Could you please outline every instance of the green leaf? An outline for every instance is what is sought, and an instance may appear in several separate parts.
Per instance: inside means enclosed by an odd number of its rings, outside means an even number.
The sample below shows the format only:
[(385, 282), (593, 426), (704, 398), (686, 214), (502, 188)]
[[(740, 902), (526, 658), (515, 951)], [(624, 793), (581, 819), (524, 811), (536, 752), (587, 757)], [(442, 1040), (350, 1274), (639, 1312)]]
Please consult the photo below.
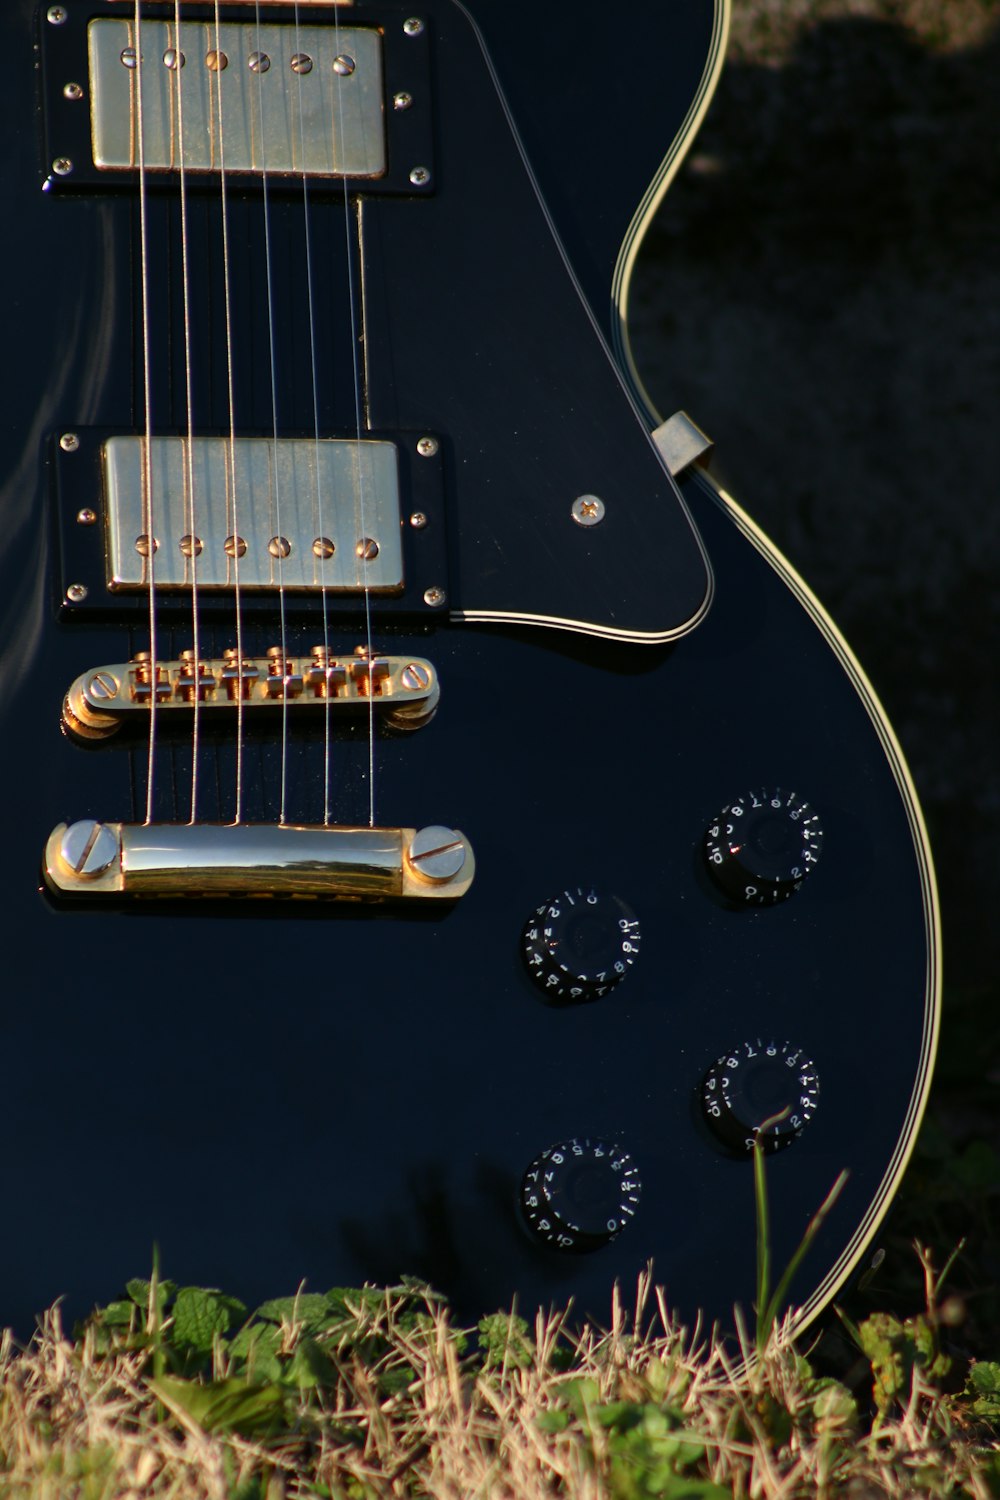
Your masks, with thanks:
[(553, 1408), (541, 1412), (536, 1416), (535, 1423), (539, 1430), (545, 1433), (555, 1434), (565, 1431), (568, 1427), (571, 1420), (570, 1413), (564, 1408)]
[(238, 1371), (250, 1379), (273, 1382), (279, 1380), (284, 1372), (284, 1366), (279, 1356), (282, 1338), (279, 1328), (270, 1324), (251, 1324), (239, 1330), (228, 1346), (230, 1361)]
[[(126, 1294), (141, 1310), (144, 1314), (148, 1314), (150, 1297), (151, 1281), (140, 1278), (133, 1278), (126, 1283)], [(157, 1307), (162, 1312), (176, 1293), (176, 1285), (171, 1281), (166, 1280), (157, 1282)]]
[(246, 1317), (246, 1308), (242, 1303), (213, 1289), (193, 1287), (182, 1287), (177, 1293), (173, 1311), (172, 1341), (179, 1346), (186, 1346), (204, 1353), (211, 1352), (216, 1335), (224, 1334), (237, 1322)]
[(149, 1387), (162, 1403), (179, 1417), (188, 1419), (207, 1432), (235, 1431), (247, 1437), (275, 1430), (285, 1420), (288, 1394), (277, 1384), (253, 1385), (240, 1378), (230, 1378), (220, 1381), (196, 1382), (165, 1375), (149, 1381)]
[(528, 1323), (515, 1313), (496, 1312), (481, 1319), (478, 1324), (480, 1346), (486, 1351), (485, 1368), (501, 1368), (505, 1365), (520, 1368), (529, 1368), (534, 1360), (534, 1347), (529, 1335)]
[(256, 1316), (273, 1323), (298, 1323), (307, 1328), (314, 1328), (328, 1321), (331, 1313), (331, 1307), (326, 1295), (315, 1293), (301, 1293), (296, 1295), (272, 1299), (262, 1304), (256, 1311)]
[(300, 1341), (286, 1370), (287, 1378), (300, 1389), (310, 1389), (318, 1387), (330, 1387), (335, 1385), (337, 1376), (336, 1368), (323, 1348), (315, 1339), (306, 1337)]

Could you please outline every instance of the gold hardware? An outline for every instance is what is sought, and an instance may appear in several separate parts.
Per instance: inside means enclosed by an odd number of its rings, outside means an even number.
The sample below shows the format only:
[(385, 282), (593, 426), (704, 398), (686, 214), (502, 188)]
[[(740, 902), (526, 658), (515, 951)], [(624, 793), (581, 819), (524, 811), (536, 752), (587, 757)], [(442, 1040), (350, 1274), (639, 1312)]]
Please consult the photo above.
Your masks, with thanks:
[(308, 898), (354, 901), (457, 900), (474, 881), (475, 863), (470, 843), (460, 831), (435, 825), (424, 829), (237, 824), (133, 824), (88, 820), (56, 826), (45, 845), (44, 874), (48, 886), (58, 894), (105, 895), (132, 897), (211, 897)]
[(272, 646), (264, 657), (239, 660), (237, 651), (229, 647), (221, 659), (195, 661), (193, 651), (182, 651), (180, 658), (156, 663), (155, 671), (149, 653), (140, 651), (130, 663), (105, 665), (85, 672), (70, 687), (63, 705), (64, 724), (78, 737), (86, 740), (108, 738), (131, 716), (148, 711), (155, 690), (158, 711), (189, 709), (196, 696), (202, 708), (215, 712), (233, 708), (241, 698), (248, 707), (287, 702), (299, 708), (326, 704), (341, 712), (374, 700), (385, 723), (396, 729), (418, 729), (427, 723), (435, 712), (440, 695), (437, 674), (429, 661), (402, 656), (356, 655), (339, 660), (323, 646), (315, 646), (309, 655), (291, 656)]

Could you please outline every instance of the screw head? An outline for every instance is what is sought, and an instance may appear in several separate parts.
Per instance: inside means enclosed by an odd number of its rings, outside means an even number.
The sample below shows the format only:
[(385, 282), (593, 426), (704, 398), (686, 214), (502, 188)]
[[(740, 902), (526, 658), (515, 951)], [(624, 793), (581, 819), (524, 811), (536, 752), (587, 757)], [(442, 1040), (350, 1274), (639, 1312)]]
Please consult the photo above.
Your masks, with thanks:
[(73, 101), (77, 101), (82, 99), (84, 91), (81, 85), (73, 80), (65, 84), (63, 90), (63, 94), (66, 99)]
[(243, 538), (234, 534), (226, 537), (223, 545), (226, 555), (232, 558), (245, 556), (247, 549), (247, 543)]
[(164, 66), (171, 70), (176, 71), (182, 68), (186, 65), (186, 57), (184, 53), (177, 48), (171, 47), (164, 52), (163, 59)]
[(409, 524), (414, 529), (422, 529), (426, 527), (428, 523), (428, 518), (425, 512), (420, 511), (416, 511), (409, 516)]
[(413, 103), (413, 97), (411, 93), (407, 91), (398, 91), (393, 96), (393, 106), (396, 111), (401, 112), (405, 111), (411, 108)]
[(97, 520), (97, 514), (95, 510), (89, 507), (85, 507), (78, 511), (76, 518), (78, 524), (85, 526), (90, 526), (95, 524)]
[(446, 602), (446, 595), (444, 589), (438, 586), (430, 586), (424, 593), (423, 597), (426, 604), (432, 607), (440, 607)]
[(120, 54), (120, 60), (123, 66), (131, 70), (136, 69), (139, 61), (137, 49), (131, 46), (123, 49)]
[(436, 455), (439, 450), (439, 443), (437, 439), (432, 436), (426, 435), (418, 439), (416, 446), (416, 450), (420, 456), (428, 457)]
[(412, 37), (421, 35), (424, 30), (424, 23), (420, 18), (414, 17), (410, 17), (403, 21), (403, 30), (405, 34)]
[(73, 170), (73, 163), (71, 159), (67, 157), (58, 157), (52, 161), (52, 169), (55, 174), (59, 176), (67, 176), (71, 174)]
[(334, 541), (330, 538), (325, 536), (320, 536), (315, 539), (312, 545), (312, 549), (315, 555), (321, 559), (326, 560), (334, 556), (336, 549)]
[(201, 538), (192, 534), (185, 534), (179, 540), (179, 548), (182, 555), (189, 558), (193, 556), (200, 555), (203, 550), (203, 542)]
[(88, 589), (83, 583), (75, 582), (69, 585), (66, 590), (66, 598), (68, 602), (76, 604), (81, 603), (88, 597)]
[(291, 543), (283, 536), (273, 536), (268, 543), (268, 550), (270, 554), (276, 558), (283, 559), (289, 557), (291, 550)]
[(339, 76), (344, 77), (349, 76), (355, 72), (356, 68), (356, 62), (354, 58), (346, 54), (340, 54), (334, 60), (332, 65), (334, 73)]
[(60, 438), (60, 446), (62, 450), (68, 453), (77, 451), (80, 445), (80, 441), (78, 435), (73, 432), (66, 432)]
[(46, 18), (49, 23), (53, 25), (60, 25), (65, 23), (68, 18), (68, 13), (65, 7), (61, 5), (54, 5), (49, 7), (46, 14)]
[(225, 71), (229, 64), (229, 60), (227, 54), (222, 50), (211, 49), (206, 54), (206, 65), (210, 71), (217, 72)]
[(270, 69), (271, 63), (270, 57), (265, 53), (257, 51), (250, 54), (248, 61), (248, 65), (251, 71), (261, 74), (266, 72)]
[[(290, 59), (290, 64), (292, 71), (299, 75), (308, 75), (313, 69), (314, 64), (312, 57), (306, 53), (297, 53)], [(336, 62), (334, 68), (336, 72)]]
[(592, 527), (599, 524), (605, 518), (606, 508), (604, 503), (598, 496), (587, 494), (578, 497), (572, 504), (571, 513), (575, 522), (584, 527)]
[(148, 557), (157, 551), (160, 545), (159, 540), (154, 537), (151, 538), (149, 534), (143, 533), (138, 536), (135, 543), (135, 549), (142, 557)]
[(84, 819), (67, 827), (60, 842), (60, 856), (75, 874), (85, 879), (92, 879), (105, 872), (119, 855), (120, 847), (118, 836), (108, 826), (91, 819)]
[(466, 858), (465, 847), (454, 830), (438, 825), (433, 825), (417, 831), (407, 853), (408, 863), (423, 877), (436, 883), (453, 879), (463, 868)]
[(373, 539), (368, 537), (364, 537), (359, 539), (355, 547), (355, 552), (358, 557), (367, 561), (371, 561), (378, 557), (379, 553), (379, 544)]
[(423, 663), (409, 663), (403, 668), (400, 678), (403, 687), (410, 691), (422, 691), (429, 687), (431, 680), (430, 672)]
[(120, 688), (119, 681), (109, 672), (97, 672), (88, 681), (86, 691), (92, 698), (102, 701), (108, 701), (116, 697)]
[(427, 186), (431, 180), (431, 174), (429, 169), (421, 164), (411, 169), (409, 175), (409, 180), (413, 185), (420, 186)]

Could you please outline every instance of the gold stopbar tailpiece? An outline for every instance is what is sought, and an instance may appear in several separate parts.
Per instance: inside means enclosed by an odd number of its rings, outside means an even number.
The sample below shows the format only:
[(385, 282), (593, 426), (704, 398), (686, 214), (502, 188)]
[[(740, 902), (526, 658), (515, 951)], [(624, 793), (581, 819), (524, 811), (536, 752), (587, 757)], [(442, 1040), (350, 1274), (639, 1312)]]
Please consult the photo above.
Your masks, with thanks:
[(228, 650), (221, 659), (196, 659), (193, 651), (181, 652), (181, 659), (153, 662), (148, 652), (138, 654), (131, 662), (101, 666), (83, 674), (69, 687), (62, 714), (67, 728), (80, 739), (102, 739), (114, 733), (130, 718), (145, 718), (155, 697), (157, 712), (191, 710), (195, 702), (213, 713), (236, 710), (241, 701), (246, 709), (286, 703), (317, 713), (327, 709), (338, 714), (373, 702), (383, 721), (397, 729), (416, 729), (427, 723), (435, 712), (440, 695), (437, 672), (427, 659), (368, 654), (362, 647), (352, 656), (337, 658), (323, 646), (315, 646), (308, 657), (286, 655), (279, 646), (270, 649), (264, 657), (240, 658), (236, 650)]
[(51, 890), (61, 895), (126, 897), (289, 898), (352, 901), (453, 901), (464, 895), (473, 882), (475, 866), (471, 845), (460, 831), (436, 825), (424, 829), (237, 824), (131, 824), (85, 820), (57, 826), (46, 843), (44, 877)]

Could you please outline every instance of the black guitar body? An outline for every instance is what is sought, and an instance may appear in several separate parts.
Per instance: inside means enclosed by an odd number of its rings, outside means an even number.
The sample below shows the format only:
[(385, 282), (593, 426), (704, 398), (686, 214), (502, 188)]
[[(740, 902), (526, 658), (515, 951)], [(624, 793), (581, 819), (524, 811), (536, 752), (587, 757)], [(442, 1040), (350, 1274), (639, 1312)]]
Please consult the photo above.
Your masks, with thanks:
[[(476, 24), (453, 2), (309, 9), (309, 24), (385, 27), (385, 101), (409, 89), (415, 157), (393, 118), (384, 183), (332, 184), (234, 178), (229, 193), (228, 333), (221, 205), (209, 182), (191, 179), (183, 220), (175, 173), (149, 184), (144, 232), (136, 182), (89, 172), (85, 35), (91, 17), (133, 16), (132, 4), (69, 0), (58, 24), (30, 0), (8, 0), (0, 26), (9, 67), (3, 106), (7, 376), (3, 405), (0, 720), (6, 798), (2, 1035), (7, 1130), (0, 1185), (8, 1216), (0, 1257), (0, 1316), (21, 1331), (60, 1294), (77, 1315), (148, 1270), (155, 1243), (166, 1275), (256, 1300), (290, 1290), (422, 1276), (450, 1295), (463, 1318), (503, 1305), (565, 1304), (606, 1319), (616, 1278), (628, 1294), (649, 1259), (672, 1307), (726, 1321), (755, 1295), (752, 1161), (730, 1120), (733, 1069), (774, 1054), (753, 1107), (768, 1116), (779, 1066), (801, 1081), (768, 1165), (775, 1263), (786, 1260), (841, 1168), (851, 1175), (793, 1289), (809, 1320), (856, 1268), (898, 1184), (924, 1106), (937, 1031), (940, 973), (933, 875), (917, 804), (894, 737), (849, 651), (796, 575), (698, 468), (675, 488), (647, 434), (655, 424), (609, 354), (623, 305), (619, 247), (641, 237), (643, 194), (681, 154), (716, 72), (725, 19), (710, 0), (636, 6), (611, 37), (602, 6), (473, 5)], [(51, 893), (38, 872), (55, 825), (87, 819), (184, 824), (192, 815), (192, 719), (163, 713), (151, 797), (144, 726), (84, 745), (60, 724), (64, 694), (79, 675), (150, 648), (148, 599), (106, 590), (100, 445), (111, 434), (358, 435), (359, 419), (399, 448), (406, 591), (369, 600), (374, 648), (432, 662), (442, 689), (436, 717), (419, 731), (394, 735), (363, 713), (326, 732), (304, 716), (247, 713), (240, 816), (250, 823), (366, 825), (460, 828), (475, 850), (475, 882), (455, 903), (122, 898)], [(760, 904), (718, 884), (705, 838), (724, 808), (753, 795), (815, 810), (823, 848), (801, 890)], [(597, 913), (577, 956), (625, 931), (624, 977), (613, 987), (538, 983), (536, 910), (563, 893)], [(348, 657), (368, 638), (363, 599), (286, 599), (286, 651), (307, 655), (318, 640)], [(203, 715), (195, 818), (223, 826), (236, 816), (233, 721)], [(589, 1166), (557, 1224), (528, 1166), (561, 1145)], [(192, 644), (190, 594), (161, 592), (156, 647), (169, 660)], [(215, 659), (235, 643), (231, 597), (203, 595), (198, 650)], [(275, 595), (246, 601), (242, 649), (259, 657), (279, 638)], [(625, 1195), (602, 1226), (604, 1142)], [(570, 509), (581, 495), (607, 504), (599, 525), (579, 526)]]

